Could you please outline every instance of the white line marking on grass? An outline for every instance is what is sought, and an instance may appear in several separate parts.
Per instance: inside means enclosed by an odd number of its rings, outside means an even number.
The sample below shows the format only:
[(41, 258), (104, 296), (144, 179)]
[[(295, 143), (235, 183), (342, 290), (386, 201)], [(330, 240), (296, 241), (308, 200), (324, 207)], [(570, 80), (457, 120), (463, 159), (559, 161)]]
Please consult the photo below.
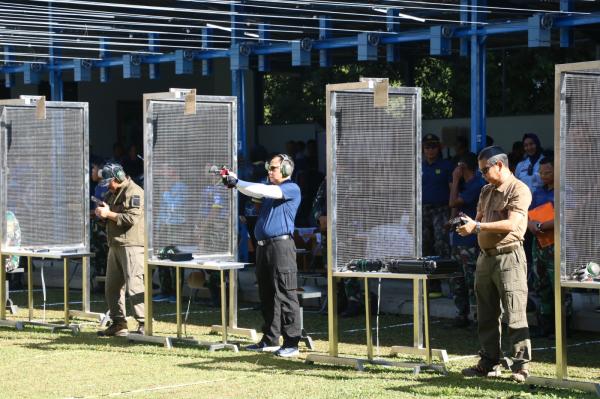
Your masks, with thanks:
[[(197, 311), (189, 312), (189, 314), (198, 314), (215, 313), (219, 313), (222, 311), (219, 309), (215, 309), (213, 310)], [(157, 315), (157, 316), (161, 317), (162, 316), (174, 316), (178, 314), (175, 312), (173, 313), (165, 313)], [(238, 309), (238, 312), (243, 311), (253, 310), (255, 308), (242, 308)], [(183, 315), (186, 312), (182, 312)]]
[[(414, 324), (411, 322), (406, 322), (408, 323), (403, 323), (390, 325), (388, 326), (380, 327), (379, 330), (401, 327), (411, 326)], [(356, 328), (358, 329), (353, 329), (341, 331), (341, 332), (346, 333), (352, 333), (357, 332), (366, 331), (366, 328)], [(324, 335), (328, 334), (328, 332), (309, 332), (308, 335)], [(430, 324), (436, 324), (441, 322), (439, 321), (432, 321), (434, 322), (430, 322)], [(374, 332), (377, 329), (374, 327), (371, 328)]]
[(107, 393), (93, 396), (77, 397), (68, 397), (64, 399), (87, 399), (107, 397), (114, 397), (144, 393), (162, 390), (174, 389), (200, 385), (210, 384), (218, 382), (236, 380), (244, 378), (250, 378), (249, 377), (225, 378), (219, 379), (206, 381), (206, 380), (188, 383), (154, 387), (148, 388), (110, 393)]
[[(566, 346), (569, 347), (574, 347), (583, 346), (587, 345), (600, 344), (600, 340), (595, 340), (597, 341), (589, 341), (571, 344)], [(472, 358), (477, 358), (480, 356), (478, 355), (467, 355), (463, 356), (450, 357), (449, 362), (457, 361)], [(532, 348), (532, 351), (536, 351), (553, 350), (557, 348), (554, 346), (549, 346), (551, 347)]]

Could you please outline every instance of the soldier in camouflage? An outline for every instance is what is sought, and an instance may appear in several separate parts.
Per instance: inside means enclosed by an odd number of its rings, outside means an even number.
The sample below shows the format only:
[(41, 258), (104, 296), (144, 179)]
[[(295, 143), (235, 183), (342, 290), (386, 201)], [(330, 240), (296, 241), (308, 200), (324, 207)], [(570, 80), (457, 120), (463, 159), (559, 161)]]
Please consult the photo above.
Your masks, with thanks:
[[(553, 334), (554, 330), (554, 281), (555, 277), (554, 268), (554, 243), (542, 246), (538, 237), (542, 234), (554, 231), (554, 220), (545, 221), (531, 220), (528, 223), (528, 229), (533, 235), (532, 254), (534, 279), (533, 284), (533, 289), (540, 301), (538, 309), (538, 328), (534, 332), (535, 336), (544, 337)], [(554, 188), (553, 157), (547, 156), (540, 161), (539, 173), (543, 186), (536, 189), (534, 193), (530, 210), (549, 202), (554, 203)], [(565, 312), (568, 320), (572, 314), (572, 297), (568, 292), (565, 296)]]

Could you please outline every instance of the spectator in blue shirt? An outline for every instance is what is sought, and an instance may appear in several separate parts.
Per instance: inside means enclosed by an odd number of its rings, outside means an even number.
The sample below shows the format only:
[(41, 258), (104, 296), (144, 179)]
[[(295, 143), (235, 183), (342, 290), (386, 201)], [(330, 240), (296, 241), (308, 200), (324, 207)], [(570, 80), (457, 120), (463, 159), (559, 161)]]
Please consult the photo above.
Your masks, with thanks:
[(542, 186), (541, 179), (539, 175), (540, 162), (543, 158), (543, 149), (540, 141), (537, 135), (533, 133), (526, 133), (523, 137), (523, 147), (525, 154), (525, 159), (518, 163), (515, 169), (515, 176), (529, 187), (532, 193), (538, 188)]
[[(255, 198), (263, 199), (255, 228), (255, 235), (257, 240), (256, 271), (261, 308), (264, 320), (263, 335), (259, 343), (248, 346), (247, 350), (266, 352), (275, 352), (276, 356), (287, 357), (299, 356), (298, 345), (301, 335), (299, 305), (297, 295), (297, 270), (295, 246), (293, 238), (294, 222), (301, 200), (300, 187), (290, 180), (294, 169), (294, 162), (287, 154), (277, 154), (265, 166), (268, 172), (269, 184), (252, 183), (241, 180), (231, 171), (223, 180), (227, 187), (236, 188), (243, 194)], [(279, 348), (279, 337), (283, 335), (283, 345)]]
[[(476, 301), (474, 289), (474, 277), (477, 258), (479, 251), (476, 235), (461, 236), (454, 231), (451, 235), (451, 248), (452, 258), (461, 265), (461, 275), (453, 280), (453, 291), (454, 301), (457, 308), (457, 316), (455, 320), (455, 327), (465, 327), (469, 325), (469, 315), (472, 309), (476, 309)], [(477, 204), (482, 187), (487, 183), (477, 172), (478, 164), (476, 155), (472, 153), (467, 153), (459, 158), (457, 165), (452, 174), (452, 180), (449, 203), (453, 216), (463, 214), (475, 219)]]

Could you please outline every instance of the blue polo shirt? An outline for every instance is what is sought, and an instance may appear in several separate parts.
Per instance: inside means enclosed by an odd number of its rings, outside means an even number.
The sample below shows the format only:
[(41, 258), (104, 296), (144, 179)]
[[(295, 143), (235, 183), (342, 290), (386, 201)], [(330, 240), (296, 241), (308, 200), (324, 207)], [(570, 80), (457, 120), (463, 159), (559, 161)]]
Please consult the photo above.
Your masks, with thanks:
[[(459, 207), (458, 211), (463, 213), (474, 219), (476, 217), (477, 209), (477, 205), (482, 187), (487, 184), (478, 172), (475, 176), (468, 181), (464, 182), (462, 189), (459, 193), (459, 196), (464, 202), (463, 206)], [(477, 243), (477, 235), (473, 234), (463, 237), (454, 231), (451, 238), (451, 245), (455, 246), (474, 247)]]
[(287, 234), (292, 235), (294, 231), (294, 222), (299, 205), (301, 201), (301, 193), (298, 185), (288, 179), (279, 186), (284, 194), (282, 199), (263, 198), (254, 232), (257, 240), (264, 240), (270, 238)]
[(538, 187), (534, 192), (532, 198), (532, 202), (529, 209), (533, 209), (545, 203), (550, 202), (554, 205), (554, 190), (550, 189), (546, 186)]
[(451, 183), (452, 179), (453, 166), (451, 162), (440, 157), (434, 163), (430, 164), (424, 160), (422, 163), (422, 203), (429, 205), (447, 205), (449, 200), (449, 183)]

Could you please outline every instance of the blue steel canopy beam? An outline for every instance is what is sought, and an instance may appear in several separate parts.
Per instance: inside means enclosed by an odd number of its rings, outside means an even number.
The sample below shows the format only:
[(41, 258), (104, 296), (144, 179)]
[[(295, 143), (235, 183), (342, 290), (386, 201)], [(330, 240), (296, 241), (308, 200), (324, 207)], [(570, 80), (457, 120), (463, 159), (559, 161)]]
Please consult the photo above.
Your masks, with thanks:
[[(330, 29), (332, 26), (330, 17), (325, 16), (319, 16), (319, 40), (323, 41), (331, 37)], [(326, 49), (319, 49), (319, 63), (320, 67), (330, 67), (332, 64), (332, 60), (331, 53)]]
[(31, 63), (33, 64), (25, 64), (23, 71), (23, 80), (24, 84), (31, 84), (38, 85), (41, 80), (41, 76), (42, 66), (41, 64), (37, 64)]
[(358, 61), (376, 61), (378, 54), (378, 45), (380, 42), (380, 36), (372, 33), (362, 33), (357, 36)]
[[(207, 48), (212, 48), (212, 42), (211, 38), (213, 30), (212, 28), (202, 28), (202, 47)], [(213, 62), (209, 59), (202, 59), (201, 64), (202, 62), (202, 76), (208, 76), (212, 75), (213, 71)]]
[[(100, 66), (100, 82), (104, 83), (109, 81), (109, 70), (107, 66)], [(106, 39), (102, 38), (101, 38), (99, 42), (100, 53), (99, 51), (100, 58), (105, 58), (109, 55), (108, 54), (106, 50)], [(95, 64), (98, 65), (100, 64)]]
[[(461, 0), (460, 5), (461, 6), (460, 15), (461, 25), (465, 25), (468, 24), (469, 16), (468, 8), (469, 0)], [(468, 56), (469, 50), (469, 42), (468, 38), (464, 37), (459, 40), (459, 53), (462, 58)]]
[[(471, 107), (470, 129), (471, 137), (471, 151), (476, 153), (483, 148), (486, 137), (486, 110), (485, 106), (486, 92), (486, 84), (485, 80), (486, 74), (485, 62), (486, 58), (485, 37), (477, 34), (478, 29), (477, 25), (473, 25), (471, 40), (471, 48), (470, 57), (471, 73), (470, 71), (471, 83), (470, 97)], [(471, 21), (476, 22), (480, 21), (481, 15), (471, 11)], [(472, 0), (472, 4), (475, 8), (481, 5), (485, 5), (486, 0)]]
[(189, 74), (193, 74), (193, 56), (192, 51), (179, 49), (175, 51), (175, 75)]
[[(387, 11), (387, 23), (386, 28), (387, 32), (392, 33), (400, 33), (400, 22), (393, 17), (398, 17), (399, 9), (389, 8)], [(386, 46), (386, 58), (387, 62), (397, 62), (399, 59), (399, 51), (398, 47), (393, 44), (388, 43), (384, 46)]]
[(451, 45), (451, 30), (449, 27), (441, 26), (434, 26), (430, 28), (430, 55), (435, 56), (444, 56), (451, 55), (452, 46)]
[[(259, 45), (263, 46), (270, 37), (270, 33), (268, 30), (268, 25), (264, 24), (260, 24), (258, 29), (259, 39)], [(271, 69), (270, 61), (268, 57), (264, 55), (258, 55), (258, 71), (263, 72), (269, 72)]]
[[(9, 46), (4, 46), (4, 64), (8, 66), (11, 62), (13, 58), (11, 54), (13, 49)], [(14, 75), (9, 72), (4, 72), (4, 78), (5, 76), (4, 84), (6, 88), (11, 88), (14, 84)]]
[(141, 57), (136, 54), (126, 54), (122, 56), (123, 77), (124, 79), (137, 78), (141, 78)]
[(536, 14), (528, 19), (528, 47), (550, 47), (551, 43), (551, 39), (552, 17), (547, 14)]
[(88, 60), (77, 59), (79, 60), (74, 60), (73, 64), (74, 68), (74, 81), (77, 82), (87, 81), (91, 81), (91, 69), (92, 63)]
[(305, 38), (301, 40), (297, 40), (292, 42), (292, 66), (310, 66), (311, 60), (312, 39)]
[[(560, 47), (565, 48), (571, 47), (573, 44), (573, 34), (571, 30), (567, 27), (563, 28), (560, 28)], [(574, 10), (573, 0), (560, 0), (560, 10), (564, 12), (570, 12)]]
[[(150, 33), (149, 35), (148, 33), (148, 39), (149, 45), (148, 47), (149, 51), (154, 52), (158, 51), (157, 46), (157, 38), (158, 34), (154, 33)], [(148, 73), (149, 75), (149, 79), (153, 80), (159, 78), (159, 65), (156, 63), (152, 63), (150, 64), (149, 65)]]

